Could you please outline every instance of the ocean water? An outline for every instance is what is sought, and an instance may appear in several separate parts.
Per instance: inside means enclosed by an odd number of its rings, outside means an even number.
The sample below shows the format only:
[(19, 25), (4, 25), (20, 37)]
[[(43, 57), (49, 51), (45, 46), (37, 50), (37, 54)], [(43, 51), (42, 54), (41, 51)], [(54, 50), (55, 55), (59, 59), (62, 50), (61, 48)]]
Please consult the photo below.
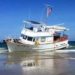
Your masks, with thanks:
[(75, 75), (75, 42), (69, 42), (70, 44), (70, 48), (62, 50), (59, 50), (53, 53), (55, 54), (53, 55), (52, 56), (50, 52), (40, 52), (42, 53), (38, 52), (17, 52), (9, 53), (7, 52), (7, 48), (5, 44), (0, 44), (0, 75)]

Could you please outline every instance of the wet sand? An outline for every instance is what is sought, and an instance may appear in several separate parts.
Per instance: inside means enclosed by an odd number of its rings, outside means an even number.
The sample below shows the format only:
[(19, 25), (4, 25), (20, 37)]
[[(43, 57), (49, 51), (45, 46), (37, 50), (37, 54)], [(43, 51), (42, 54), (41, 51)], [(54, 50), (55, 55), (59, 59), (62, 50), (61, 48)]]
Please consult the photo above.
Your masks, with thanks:
[(13, 53), (6, 53), (0, 54), (0, 75), (75, 75), (75, 55), (74, 51), (73, 53), (69, 52), (71, 53), (55, 53), (55, 55), (50, 55), (48, 51), (48, 53), (38, 53), (40, 52), (35, 53), (21, 52), (15, 52)]

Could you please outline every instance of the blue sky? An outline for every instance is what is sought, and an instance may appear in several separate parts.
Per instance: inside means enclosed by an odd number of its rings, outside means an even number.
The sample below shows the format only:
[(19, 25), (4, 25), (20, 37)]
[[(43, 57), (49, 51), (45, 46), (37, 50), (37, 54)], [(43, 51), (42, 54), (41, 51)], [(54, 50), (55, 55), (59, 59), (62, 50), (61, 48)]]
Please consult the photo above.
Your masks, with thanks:
[(45, 19), (46, 15), (46, 4), (50, 4), (51, 5), (53, 10), (52, 11), (51, 15), (47, 18), (47, 22), (49, 25), (56, 24), (64, 23), (64, 27), (65, 26), (71, 30), (68, 31), (69, 39), (71, 40), (75, 40), (75, 32), (74, 34), (75, 26), (75, 0), (0, 0), (0, 39), (3, 39), (8, 37), (8, 36), (12, 37), (16, 37), (20, 36), (20, 32), (23, 27), (23, 21), (26, 20), (30, 20), (41, 21), (45, 21), (46, 17)]

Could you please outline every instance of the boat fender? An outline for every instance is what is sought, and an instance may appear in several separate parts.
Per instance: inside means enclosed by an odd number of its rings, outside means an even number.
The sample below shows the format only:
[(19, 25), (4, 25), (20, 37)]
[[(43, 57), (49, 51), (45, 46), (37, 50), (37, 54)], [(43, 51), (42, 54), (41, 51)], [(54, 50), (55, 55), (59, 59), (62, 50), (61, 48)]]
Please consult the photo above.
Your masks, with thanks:
[(38, 46), (39, 45), (39, 41), (35, 41), (35, 45)]

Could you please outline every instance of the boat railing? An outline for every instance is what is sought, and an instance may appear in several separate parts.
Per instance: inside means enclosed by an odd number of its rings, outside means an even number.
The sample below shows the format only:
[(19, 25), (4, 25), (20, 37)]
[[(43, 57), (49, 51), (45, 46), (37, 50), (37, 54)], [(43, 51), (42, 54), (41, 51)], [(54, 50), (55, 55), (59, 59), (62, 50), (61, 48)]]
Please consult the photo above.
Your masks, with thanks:
[(38, 28), (32, 28), (34, 29), (30, 28), (26, 28), (23, 30), (33, 32), (45, 32), (45, 30)]

